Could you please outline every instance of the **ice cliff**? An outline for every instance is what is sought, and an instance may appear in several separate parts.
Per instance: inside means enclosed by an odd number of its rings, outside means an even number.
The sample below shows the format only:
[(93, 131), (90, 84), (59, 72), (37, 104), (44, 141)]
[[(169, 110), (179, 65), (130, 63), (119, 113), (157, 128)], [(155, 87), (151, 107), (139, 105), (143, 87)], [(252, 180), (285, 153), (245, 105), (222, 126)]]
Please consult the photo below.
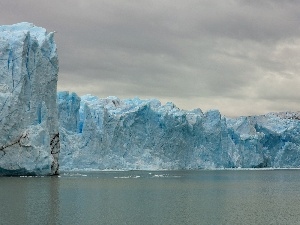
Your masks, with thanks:
[(297, 113), (272, 113), (261, 116), (243, 117), (232, 119), (223, 117), (216, 109), (204, 113), (199, 109), (189, 111), (181, 110), (172, 103), (162, 104), (157, 100), (141, 100), (137, 98), (124, 100), (113, 97), (102, 99), (89, 95), (79, 98), (75, 93), (61, 92), (58, 95), (58, 103), (61, 139), (61, 148), (60, 163), (62, 170), (80, 169), (144, 169), (148, 170), (167, 169), (230, 168), (241, 167), (245, 168), (262, 167), (300, 167), (300, 141), (299, 137), (300, 127), (299, 117)]
[[(300, 113), (287, 112), (283, 113), (270, 113), (266, 115), (234, 118), (227, 118), (221, 115), (218, 110), (211, 110), (204, 113), (199, 109), (189, 111), (181, 110), (172, 103), (162, 105), (157, 99), (142, 100), (138, 98), (123, 100), (113, 97), (102, 99), (89, 95), (78, 97), (75, 93), (63, 92), (56, 93), (57, 85), (58, 59), (52, 33), (47, 33), (45, 29), (26, 23), (20, 23), (9, 26), (0, 26), (0, 175), (23, 175), (27, 174), (42, 175), (57, 174), (59, 163), (62, 170), (85, 169), (90, 170), (119, 169), (123, 170), (142, 169), (148, 170), (167, 169), (234, 168), (238, 167), (247, 168), (270, 167), (283, 168), (300, 167)], [(60, 158), (57, 157), (61, 148)]]
[(44, 28), (37, 27), (29, 23), (20, 23), (15, 25), (5, 26), (0, 26), (0, 133), (0, 175), (21, 175), (30, 174), (41, 175), (56, 174), (58, 170), (59, 136), (56, 101), (57, 87), (58, 61), (55, 43), (53, 39), (53, 33), (47, 33)]

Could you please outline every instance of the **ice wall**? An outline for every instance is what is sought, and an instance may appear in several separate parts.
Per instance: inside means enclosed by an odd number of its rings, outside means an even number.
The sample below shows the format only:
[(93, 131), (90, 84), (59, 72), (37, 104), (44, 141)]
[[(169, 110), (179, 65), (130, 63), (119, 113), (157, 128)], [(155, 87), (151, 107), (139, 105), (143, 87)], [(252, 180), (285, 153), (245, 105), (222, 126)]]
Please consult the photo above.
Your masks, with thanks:
[(15, 25), (5, 26), (0, 26), (0, 133), (0, 175), (14, 175), (35, 174), (39, 175), (52, 174), (56, 174), (58, 170), (59, 138), (56, 100), (57, 88), (58, 60), (55, 43), (53, 37), (55, 33), (47, 33), (44, 28), (37, 27), (29, 23), (20, 23)]
[(264, 167), (287, 168), (293, 168), (300, 167), (300, 114), (291, 112), (283, 112), (281, 113), (271, 113), (259, 116), (242, 117), (235, 119), (227, 119), (228, 130), (231, 137), (238, 150), (236, 154), (238, 155), (237, 165), (250, 167)]
[[(232, 161), (232, 154), (235, 150), (235, 146), (229, 136), (225, 118), (220, 115), (219, 111), (214, 110), (204, 113), (199, 109), (191, 111), (180, 110), (172, 102), (162, 106), (158, 100), (141, 100), (137, 98), (122, 101), (114, 96), (102, 99), (89, 95), (84, 96), (80, 99), (75, 93), (62, 92), (58, 94), (58, 111), (64, 111), (60, 115), (62, 149), (60, 159), (62, 170), (77, 169), (146, 169), (150, 170), (161, 169), (191, 169), (225, 167), (231, 167), (235, 165)], [(70, 119), (70, 117), (78, 119)]]
[(172, 102), (162, 106), (158, 100), (141, 100), (137, 98), (122, 101), (115, 97), (109, 97), (105, 99), (100, 99), (94, 96), (88, 95), (79, 98), (75, 93), (61, 92), (58, 97), (60, 116), (62, 148), (61, 152), (60, 163), (62, 170), (79, 169), (122, 169), (126, 170), (137, 169), (155, 170), (160, 169), (188, 169), (211, 168), (234, 168), (239, 167), (246, 168), (269, 167), (300, 167), (300, 141), (299, 136), (300, 128), (299, 117), (294, 113), (268, 114), (263, 116), (243, 117), (232, 119), (226, 118), (220, 115), (219, 111), (213, 110), (204, 113), (199, 109), (191, 111), (180, 110)]

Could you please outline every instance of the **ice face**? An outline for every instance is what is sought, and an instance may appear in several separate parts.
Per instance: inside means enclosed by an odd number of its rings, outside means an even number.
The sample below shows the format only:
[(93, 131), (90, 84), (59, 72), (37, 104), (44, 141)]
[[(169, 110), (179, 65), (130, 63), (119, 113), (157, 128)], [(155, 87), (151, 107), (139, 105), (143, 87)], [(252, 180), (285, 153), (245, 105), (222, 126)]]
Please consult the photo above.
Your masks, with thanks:
[(60, 130), (62, 141), (60, 163), (62, 170), (79, 169), (119, 169), (123, 170), (140, 169), (154, 170), (159, 169), (185, 169), (241, 167), (245, 168), (262, 167), (300, 167), (299, 150), (299, 138), (300, 126), (297, 114), (268, 114), (263, 116), (243, 117), (232, 119), (223, 117), (218, 110), (211, 110), (205, 113), (198, 109), (190, 111), (181, 110), (172, 103), (162, 104), (157, 100), (142, 100), (138, 98), (121, 100), (116, 97), (110, 97), (103, 99), (90, 95), (79, 97), (73, 93), (64, 92), (58, 94), (60, 114)]
[(58, 173), (58, 154), (61, 146), (61, 156), (59, 161), (63, 170), (80, 169), (145, 169), (149, 170), (164, 169), (197, 169), (201, 168), (258, 167), (300, 167), (300, 138), (300, 114), (291, 112), (279, 113), (271, 113), (261, 116), (243, 117), (232, 119), (223, 117), (218, 110), (211, 110), (204, 113), (199, 109), (189, 111), (181, 110), (172, 103), (162, 104), (156, 99), (144, 100), (137, 98), (122, 100), (113, 96), (103, 99), (90, 95), (79, 97), (74, 93), (61, 92), (56, 96), (58, 61), (53, 33), (47, 33), (45, 29), (26, 23), (20, 23), (9, 26), (0, 26), (0, 171), (0, 175), (53, 174)]
[(242, 117), (235, 119), (227, 119), (227, 123), (229, 131), (234, 142), (238, 149), (236, 153), (238, 156), (237, 164), (243, 167), (248, 167), (252, 166), (263, 167), (290, 168), (300, 167), (300, 160), (299, 156), (300, 152), (300, 141), (299, 137), (300, 127), (299, 113), (283, 112), (285, 113), (271, 113), (260, 116)]
[(59, 109), (66, 111), (60, 114), (62, 143), (61, 164), (63, 170), (76, 169), (183, 169), (243, 167), (244, 168), (263, 167), (275, 167), (279, 168), (300, 167), (299, 150), (300, 114), (288, 112), (284, 113), (272, 113), (260, 116), (242, 117), (234, 119), (222, 117), (218, 110), (211, 110), (203, 114), (200, 109), (189, 111), (179, 110), (172, 102), (162, 106), (158, 100), (141, 100), (137, 98), (121, 100), (116, 97), (110, 97), (102, 99), (89, 95), (79, 97), (73, 93), (64, 92), (59, 94)]
[(47, 33), (44, 28), (37, 27), (29, 23), (20, 23), (15, 25), (5, 26), (0, 26), (0, 133), (0, 175), (14, 175), (35, 174), (40, 175), (57, 173), (58, 169), (59, 136), (58, 129), (58, 121), (56, 101), (58, 65), (58, 59), (56, 51), (56, 46), (53, 37), (53, 33)]

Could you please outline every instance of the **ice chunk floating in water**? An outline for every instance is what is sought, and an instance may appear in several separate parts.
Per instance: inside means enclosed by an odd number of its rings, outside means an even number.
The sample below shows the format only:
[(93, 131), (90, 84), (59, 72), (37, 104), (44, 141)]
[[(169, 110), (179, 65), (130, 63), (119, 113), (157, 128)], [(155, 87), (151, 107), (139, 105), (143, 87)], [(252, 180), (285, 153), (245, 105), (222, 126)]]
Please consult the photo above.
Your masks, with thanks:
[(58, 170), (58, 162), (59, 140), (56, 99), (57, 87), (58, 59), (56, 51), (56, 46), (53, 37), (53, 33), (47, 33), (44, 28), (37, 27), (29, 23), (21, 23), (9, 26), (0, 26), (0, 133), (0, 175), (18, 175), (33, 174), (38, 175), (55, 174)]

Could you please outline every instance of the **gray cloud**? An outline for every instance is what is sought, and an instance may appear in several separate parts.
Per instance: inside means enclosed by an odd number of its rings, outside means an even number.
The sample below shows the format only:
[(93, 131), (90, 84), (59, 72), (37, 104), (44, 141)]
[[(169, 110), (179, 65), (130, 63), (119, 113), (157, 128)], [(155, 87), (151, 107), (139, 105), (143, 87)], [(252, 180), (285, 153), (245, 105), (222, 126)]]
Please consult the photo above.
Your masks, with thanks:
[(172, 101), (180, 107), (189, 109), (198, 107), (202, 109), (217, 108), (224, 114), (229, 116), (258, 114), (270, 111), (299, 110), (299, 94), (297, 89), (300, 84), (299, 72), (300, 68), (300, 26), (299, 1), (279, 1), (274, 0), (258, 1), (233, 0), (225, 1), (194, 0), (184, 1), (178, 0), (154, 1), (121, 1), (97, 0), (81, 1), (77, 0), (51, 1), (41, 0), (13, 1), (5, 0), (0, 2), (0, 24), (6, 24), (27, 21), (57, 32), (56, 37), (60, 60), (59, 90), (70, 90), (83, 94), (90, 93), (103, 97), (114, 95), (123, 98), (138, 96), (142, 98), (157, 98), (163, 101)]

